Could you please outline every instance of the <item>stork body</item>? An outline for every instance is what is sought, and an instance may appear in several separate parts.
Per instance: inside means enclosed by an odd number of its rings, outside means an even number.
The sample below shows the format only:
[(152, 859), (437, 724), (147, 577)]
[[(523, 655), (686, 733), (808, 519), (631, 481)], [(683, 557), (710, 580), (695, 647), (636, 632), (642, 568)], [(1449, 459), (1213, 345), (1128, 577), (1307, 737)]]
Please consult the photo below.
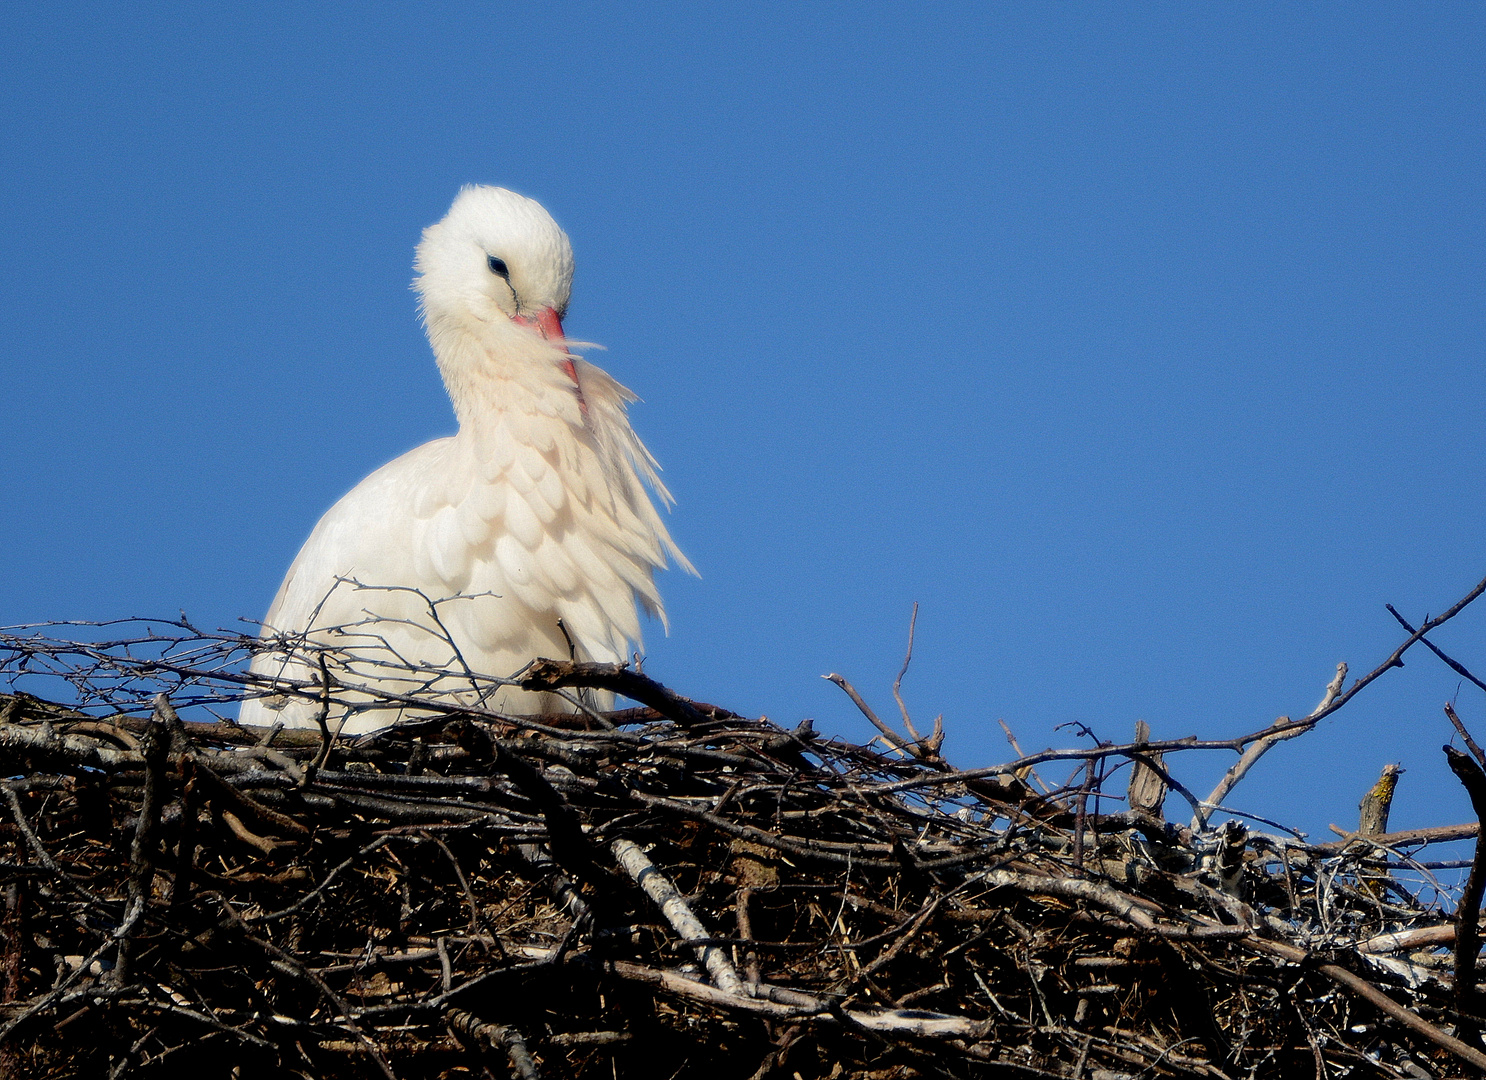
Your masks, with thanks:
[[(690, 571), (645, 489), (670, 504), (652, 458), (629, 424), (625, 406), (635, 397), (602, 370), (569, 353), (560, 331), (573, 269), (567, 236), (537, 203), (502, 188), (464, 188), (444, 220), (425, 231), (416, 263), (424, 324), (459, 422), (458, 434), (422, 445), (371, 474), (324, 515), (293, 563), (265, 619), (264, 637), (280, 646), (260, 652), (251, 666), (255, 673), (316, 682), (314, 647), (333, 646), (345, 665), (333, 675), (343, 701), (348, 687), (413, 696), (472, 696), (470, 673), (507, 677), (538, 656), (621, 662), (641, 637), (636, 605), (664, 618), (652, 573), (670, 558)], [(245, 701), (240, 718), (245, 723), (314, 724), (320, 708), (311, 698), (292, 695)], [(485, 706), (515, 713), (571, 708), (557, 699), (507, 687), (477, 695)], [(354, 713), (343, 730), (351, 733), (384, 727), (409, 710), (384, 708)]]

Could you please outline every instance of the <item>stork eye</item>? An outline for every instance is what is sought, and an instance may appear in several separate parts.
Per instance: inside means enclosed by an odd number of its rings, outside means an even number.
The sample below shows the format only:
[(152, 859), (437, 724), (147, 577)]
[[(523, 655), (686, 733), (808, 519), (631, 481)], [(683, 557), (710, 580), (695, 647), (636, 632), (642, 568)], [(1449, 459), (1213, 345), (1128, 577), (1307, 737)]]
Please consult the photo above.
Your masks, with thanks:
[(487, 263), (490, 271), (504, 279), (509, 280), (509, 271), (505, 261), (495, 256), (491, 255), (487, 257)]

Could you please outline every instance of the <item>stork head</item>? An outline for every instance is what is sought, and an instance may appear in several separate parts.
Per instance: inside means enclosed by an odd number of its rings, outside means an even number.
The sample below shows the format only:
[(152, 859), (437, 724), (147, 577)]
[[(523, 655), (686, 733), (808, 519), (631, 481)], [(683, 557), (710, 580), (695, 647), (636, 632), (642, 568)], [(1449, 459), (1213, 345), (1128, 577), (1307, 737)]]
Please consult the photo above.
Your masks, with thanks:
[(414, 262), (419, 275), (414, 282), (428, 326), (446, 322), (510, 320), (530, 326), (549, 339), (562, 339), (561, 319), (568, 305), (574, 260), (568, 237), (539, 203), (504, 188), (472, 185), (462, 188), (444, 219), (425, 229)]

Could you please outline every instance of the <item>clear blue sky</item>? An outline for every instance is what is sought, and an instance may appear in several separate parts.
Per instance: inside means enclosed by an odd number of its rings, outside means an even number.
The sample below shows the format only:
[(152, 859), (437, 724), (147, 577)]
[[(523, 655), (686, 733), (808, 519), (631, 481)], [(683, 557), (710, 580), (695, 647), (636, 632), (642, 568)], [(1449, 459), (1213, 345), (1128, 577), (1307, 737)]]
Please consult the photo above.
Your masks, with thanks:
[[(1003, 716), (1030, 748), (1070, 741), (1052, 726), (1076, 719), (1115, 739), (1144, 717), (1160, 736), (1235, 734), (1311, 708), (1339, 659), (1367, 671), (1401, 638), (1383, 603), (1416, 618), (1443, 609), (1486, 573), (1483, 182), (1486, 178), (1486, 6), (1454, 3), (1316, 4), (244, 4), (17, 5), (0, 16), (0, 441), (0, 622), (186, 612), (208, 626), (260, 617), (298, 546), (329, 504), (379, 464), (454, 427), (408, 291), (413, 244), (465, 182), (500, 183), (540, 199), (572, 235), (579, 263), (568, 332), (610, 348), (594, 357), (646, 399), (632, 413), (678, 498), (673, 531), (703, 577), (664, 576), (673, 633), (651, 632), (649, 671), (690, 696), (862, 738), (869, 732), (821, 673), (843, 671), (886, 713), (913, 600), (923, 605), (907, 700), (922, 719), (944, 712), (952, 758), (967, 766), (1004, 759)], [(1354, 822), (1356, 801), (1388, 760), (1406, 765), (1393, 820), (1401, 827), (1466, 819), (1469, 805), (1441, 763), (1442, 704), (1460, 681), (1422, 651), (1316, 733), (1278, 749), (1231, 801), (1316, 831)], [(1440, 644), (1486, 675), (1486, 604), (1439, 634)], [(1486, 737), (1486, 698), (1467, 686), (1459, 710)], [(1179, 771), (1204, 792), (1223, 760)]]

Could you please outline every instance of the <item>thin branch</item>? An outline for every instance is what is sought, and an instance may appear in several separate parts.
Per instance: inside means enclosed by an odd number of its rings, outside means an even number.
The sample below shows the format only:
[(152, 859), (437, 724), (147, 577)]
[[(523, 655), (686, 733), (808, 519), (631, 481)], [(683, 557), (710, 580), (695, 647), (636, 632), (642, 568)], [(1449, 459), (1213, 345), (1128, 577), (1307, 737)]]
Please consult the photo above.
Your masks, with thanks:
[[(1430, 641), (1421, 635), (1419, 640), (1423, 644), (1450, 668), (1482, 690), (1486, 690), (1486, 683), (1475, 676), (1467, 669), (1442, 651)], [(1385, 604), (1386, 608), (1403, 627), (1411, 633), (1416, 633), (1415, 629), (1400, 614), (1391, 604)]]
[[(1479, 1042), (1480, 1028), (1474, 1017), (1478, 1016), (1475, 969), (1479, 948), (1478, 927), (1482, 897), (1486, 892), (1486, 831), (1478, 834), (1472, 867), (1457, 907), (1457, 929), (1454, 970), (1455, 979), (1454, 992), (1456, 1009), (1460, 1016), (1458, 1036), (1473, 1046)], [(1479, 821), (1486, 824), (1486, 772), (1471, 758), (1447, 745), (1443, 749), (1450, 767), (1465, 787)]]
[(128, 904), (124, 918), (113, 934), (119, 944), (111, 981), (114, 986), (129, 985), (130, 939), (150, 900), (155, 873), (155, 837), (165, 797), (165, 773), (173, 735), (171, 721), (179, 722), (165, 695), (157, 695), (151, 726), (144, 742), (145, 782), (141, 803), (130, 851), (130, 869), (128, 883)]
[(1478, 765), (1486, 767), (1486, 755), (1476, 743), (1467, 729), (1456, 713), (1451, 703), (1447, 702), (1444, 706), (1444, 710), (1448, 718), (1476, 760)]
[(899, 708), (904, 724), (914, 743), (923, 744), (924, 740), (915, 728), (900, 692), (901, 683), (911, 663), (919, 604), (915, 600), (912, 610), (906, 650), (903, 664), (893, 684), (893, 694)]
[[(1328, 685), (1322, 699), (1310, 716), (1297, 724), (1291, 724), (1288, 717), (1281, 716), (1274, 722), (1275, 733), (1255, 741), (1246, 748), (1238, 761), (1227, 772), (1204, 801), (1208, 804), (1220, 804), (1231, 791), (1263, 756), (1279, 742), (1302, 735), (1314, 727), (1314, 718), (1318, 719), (1340, 696), (1348, 670), (1347, 663), (1338, 663), (1334, 677)], [(1210, 811), (1201, 810), (1193, 816), (1191, 827), (1197, 829), (1205, 828)]]

